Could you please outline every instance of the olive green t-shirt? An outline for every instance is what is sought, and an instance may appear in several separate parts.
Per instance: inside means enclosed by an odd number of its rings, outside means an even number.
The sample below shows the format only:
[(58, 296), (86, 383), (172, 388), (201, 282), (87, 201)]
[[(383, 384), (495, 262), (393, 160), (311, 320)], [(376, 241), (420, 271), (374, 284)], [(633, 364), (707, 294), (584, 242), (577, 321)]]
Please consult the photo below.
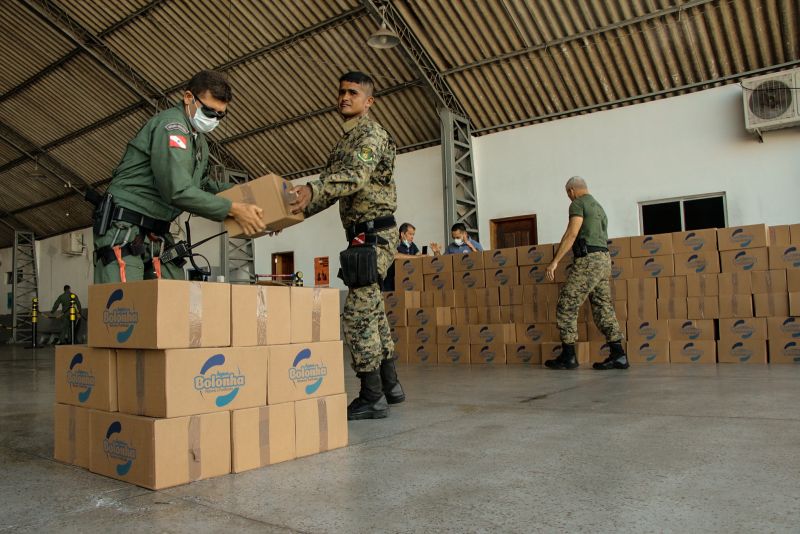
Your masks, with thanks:
[(583, 222), (579, 232), (578, 238), (584, 238), (588, 246), (607, 247), (607, 217), (603, 208), (589, 193), (573, 200), (569, 208), (569, 216), (579, 216), (583, 218)]

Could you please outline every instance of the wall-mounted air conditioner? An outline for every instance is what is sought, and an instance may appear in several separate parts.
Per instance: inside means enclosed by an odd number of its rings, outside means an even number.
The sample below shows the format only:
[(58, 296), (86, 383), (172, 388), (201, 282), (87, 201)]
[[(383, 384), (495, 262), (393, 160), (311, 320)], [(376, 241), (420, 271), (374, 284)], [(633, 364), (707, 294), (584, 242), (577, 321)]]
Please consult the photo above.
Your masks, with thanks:
[(83, 240), (83, 236), (81, 232), (72, 232), (67, 234), (63, 234), (61, 237), (61, 252), (66, 255), (82, 255), (85, 248), (85, 245)]
[(748, 79), (742, 82), (744, 111), (746, 129), (750, 132), (760, 134), (765, 131), (800, 125), (800, 103), (797, 99), (800, 95), (800, 69), (794, 69)]

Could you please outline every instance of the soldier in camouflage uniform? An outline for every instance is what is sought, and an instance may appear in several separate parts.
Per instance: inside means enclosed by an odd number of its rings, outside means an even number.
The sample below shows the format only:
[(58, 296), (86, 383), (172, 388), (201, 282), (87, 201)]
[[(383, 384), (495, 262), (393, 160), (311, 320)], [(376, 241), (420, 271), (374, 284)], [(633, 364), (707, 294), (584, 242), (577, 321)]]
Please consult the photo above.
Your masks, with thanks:
[(574, 369), (578, 367), (575, 350), (577, 339), (577, 320), (579, 308), (589, 296), (594, 322), (605, 337), (610, 347), (610, 355), (603, 363), (595, 363), (593, 367), (598, 370), (625, 369), (629, 366), (626, 354), (622, 346), (623, 336), (616, 317), (610, 290), (611, 262), (607, 247), (607, 216), (601, 205), (590, 195), (585, 181), (579, 177), (573, 177), (566, 183), (566, 192), (572, 202), (569, 209), (569, 223), (553, 261), (546, 270), (546, 277), (552, 281), (558, 264), (572, 247), (574, 257), (574, 263), (565, 285), (561, 289), (557, 306), (557, 321), (562, 343), (562, 352), (557, 358), (544, 362), (547, 367), (553, 369)]
[(208, 151), (205, 134), (211, 132), (225, 116), (227, 104), (232, 98), (230, 86), (221, 74), (211, 71), (201, 71), (188, 82), (181, 103), (152, 117), (128, 144), (122, 159), (113, 173), (108, 192), (112, 195), (115, 206), (110, 227), (104, 235), (94, 234), (95, 259), (94, 282), (101, 283), (139, 280), (158, 277), (184, 279), (184, 270), (173, 263), (161, 264), (156, 258), (162, 249), (174, 244), (169, 229), (170, 222), (184, 211), (216, 221), (232, 216), (241, 223), (247, 234), (254, 234), (263, 230), (262, 209), (254, 205), (232, 202), (214, 194), (231, 186), (208, 179)]
[[(296, 211), (303, 210), (306, 217), (319, 213), (338, 201), (341, 220), (350, 240), (370, 235), (363, 226), (369, 221), (373, 221), (377, 237), (377, 265), (380, 278), (384, 279), (394, 259), (398, 236), (393, 215), (396, 209), (396, 189), (393, 176), (396, 151), (396, 145), (389, 133), (369, 117), (368, 112), (374, 100), (372, 94), (374, 86), (371, 77), (359, 72), (350, 72), (340, 78), (338, 109), (344, 120), (342, 137), (333, 149), (319, 178), (295, 189), (297, 196)], [(364, 287), (351, 288), (346, 299), (343, 318), (344, 335), (352, 354), (352, 365), (361, 381), (360, 395), (348, 406), (348, 419), (384, 418), (388, 413), (388, 405), (404, 402), (405, 395), (397, 377), (394, 356), (394, 345), (383, 305), (379, 283)]]

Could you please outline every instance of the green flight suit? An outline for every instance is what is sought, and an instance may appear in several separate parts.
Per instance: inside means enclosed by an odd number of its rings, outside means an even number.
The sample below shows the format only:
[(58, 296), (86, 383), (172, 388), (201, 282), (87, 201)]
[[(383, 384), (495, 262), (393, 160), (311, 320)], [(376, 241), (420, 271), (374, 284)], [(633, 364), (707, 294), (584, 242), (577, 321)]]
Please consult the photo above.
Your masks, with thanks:
[[(70, 302), (70, 295), (75, 293), (65, 292), (60, 295), (55, 302), (50, 313), (55, 313), (60, 306), (62, 312), (61, 323), (61, 330), (59, 336), (59, 342), (63, 344), (68, 342), (70, 340), (71, 326), (69, 314)], [(76, 314), (80, 319), (81, 304), (76, 294), (75, 298)]]
[[(128, 144), (121, 161), (113, 173), (109, 189), (115, 204), (161, 221), (172, 221), (184, 211), (215, 221), (222, 221), (230, 211), (231, 201), (213, 195), (232, 186), (208, 179), (208, 146), (204, 134), (194, 132), (181, 104), (157, 114), (148, 121)], [(152, 256), (158, 255), (161, 245), (159, 241), (151, 241), (150, 236), (144, 235), (145, 252), (140, 256), (124, 256), (127, 281), (155, 278), (155, 273), (152, 264)], [(104, 236), (94, 235), (95, 249), (120, 244), (126, 239), (131, 242), (139, 232), (139, 228), (123, 221), (114, 221)], [(120, 269), (116, 260), (104, 266), (100, 259), (95, 260), (94, 283), (120, 282)], [(184, 279), (184, 270), (171, 263), (162, 266), (162, 278)], [(171, 235), (166, 235), (164, 246), (169, 247), (174, 241)]]
[[(393, 176), (397, 146), (389, 133), (376, 122), (365, 116), (347, 121), (343, 126), (344, 134), (332, 151), (319, 179), (309, 182), (312, 192), (312, 199), (304, 213), (308, 217), (322, 211), (338, 201), (341, 220), (345, 228), (394, 213), (397, 207), (396, 188)], [(369, 372), (379, 369), (382, 360), (394, 358), (394, 345), (385, 312), (379, 284), (349, 290), (344, 307), (343, 322), (344, 337), (350, 348), (353, 360), (352, 365), (356, 372)], [(378, 269), (381, 279), (385, 278), (388, 268), (393, 263), (398, 237), (397, 228), (390, 228), (377, 233), (386, 240), (387, 245), (377, 245)]]

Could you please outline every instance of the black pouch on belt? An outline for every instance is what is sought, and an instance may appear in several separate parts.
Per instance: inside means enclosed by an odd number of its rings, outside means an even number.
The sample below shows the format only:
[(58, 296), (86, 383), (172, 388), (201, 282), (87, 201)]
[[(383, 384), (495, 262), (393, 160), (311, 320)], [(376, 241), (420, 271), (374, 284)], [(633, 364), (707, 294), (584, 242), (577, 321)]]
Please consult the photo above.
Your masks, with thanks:
[(340, 268), (338, 276), (344, 283), (347, 287), (353, 289), (367, 286), (381, 282), (377, 265), (377, 252), (375, 247), (371, 245), (364, 245), (360, 246), (352, 246), (340, 253)]
[(583, 238), (577, 238), (574, 243), (572, 247), (573, 255), (576, 258), (581, 258), (587, 256), (589, 252), (588, 251), (586, 240)]

